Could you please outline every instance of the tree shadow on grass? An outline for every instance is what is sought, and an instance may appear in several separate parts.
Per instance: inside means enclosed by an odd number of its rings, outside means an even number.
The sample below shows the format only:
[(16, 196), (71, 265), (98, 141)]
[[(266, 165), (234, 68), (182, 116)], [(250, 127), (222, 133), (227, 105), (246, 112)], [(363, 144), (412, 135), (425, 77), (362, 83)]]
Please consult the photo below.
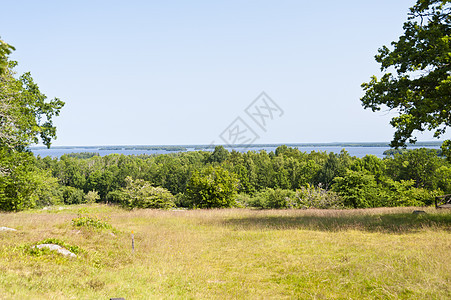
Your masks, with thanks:
[(350, 230), (358, 230), (370, 232), (393, 233), (397, 233), (401, 234), (417, 232), (424, 229), (439, 229), (451, 232), (451, 214), (423, 214), (417, 215), (410, 213), (401, 213), (403, 214), (369, 215), (320, 216), (314, 216), (310, 215), (302, 216), (250, 216), (239, 218), (235, 218), (224, 220), (221, 223), (226, 226), (231, 226), (237, 230), (277, 230), (298, 229), (334, 232)]

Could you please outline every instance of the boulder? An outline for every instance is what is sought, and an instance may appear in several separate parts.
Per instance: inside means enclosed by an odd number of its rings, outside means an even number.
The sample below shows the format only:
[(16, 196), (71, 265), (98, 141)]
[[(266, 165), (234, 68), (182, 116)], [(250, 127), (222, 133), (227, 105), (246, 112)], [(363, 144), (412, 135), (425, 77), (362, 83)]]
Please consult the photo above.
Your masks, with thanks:
[(16, 229), (5, 227), (0, 227), (0, 231), (18, 231)]
[(76, 257), (76, 255), (68, 250), (58, 245), (54, 244), (41, 244), (33, 247), (40, 249), (45, 248), (47, 248), (53, 251), (57, 251), (59, 253), (65, 256), (74, 257)]

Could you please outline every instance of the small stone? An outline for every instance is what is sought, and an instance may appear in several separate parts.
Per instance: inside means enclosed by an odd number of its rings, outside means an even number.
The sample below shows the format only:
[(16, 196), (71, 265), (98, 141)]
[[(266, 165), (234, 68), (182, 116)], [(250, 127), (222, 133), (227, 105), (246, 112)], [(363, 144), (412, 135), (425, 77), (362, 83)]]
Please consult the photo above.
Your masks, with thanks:
[(53, 251), (57, 251), (59, 253), (65, 256), (76, 257), (77, 257), (75, 254), (64, 248), (58, 245), (54, 244), (41, 244), (33, 247), (40, 249), (45, 248), (47, 248)]
[(18, 231), (16, 229), (5, 227), (0, 227), (0, 231)]
[(417, 210), (413, 211), (413, 214), (426, 214), (426, 212), (422, 210)]

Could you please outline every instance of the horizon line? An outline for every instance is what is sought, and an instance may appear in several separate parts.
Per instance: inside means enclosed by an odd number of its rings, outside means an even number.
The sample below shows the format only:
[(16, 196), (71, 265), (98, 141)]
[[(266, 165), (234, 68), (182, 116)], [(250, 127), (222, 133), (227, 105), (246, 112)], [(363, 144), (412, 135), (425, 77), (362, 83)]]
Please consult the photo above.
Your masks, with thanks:
[[(226, 144), (152, 144), (119, 144), (97, 145), (60, 145), (50, 146), (50, 148), (93, 148), (116, 147), (174, 147), (197, 148), (201, 147), (204, 148), (210, 148), (218, 146), (222, 146), (225, 148), (245, 148), (268, 147), (276, 147), (285, 145), (290, 147), (292, 146), (296, 147), (321, 146), (345, 146), (350, 147), (369, 146), (373, 145), (375, 147), (390, 147), (390, 142), (314, 142), (312, 143), (269, 143), (247, 144), (234, 144), (230, 145)], [(423, 145), (427, 144), (432, 145), (441, 145), (444, 141), (419, 141), (413, 144), (409, 143), (405, 144), (408, 146)], [(28, 147), (31, 149), (42, 148), (46, 149), (46, 145), (34, 145)]]

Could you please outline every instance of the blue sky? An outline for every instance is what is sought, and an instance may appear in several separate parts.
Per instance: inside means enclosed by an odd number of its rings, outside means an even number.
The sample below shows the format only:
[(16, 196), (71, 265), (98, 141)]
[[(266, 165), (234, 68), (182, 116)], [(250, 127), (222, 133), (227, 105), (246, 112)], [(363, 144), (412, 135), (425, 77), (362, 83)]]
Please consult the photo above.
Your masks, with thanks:
[[(363, 94), (360, 84), (379, 74), (379, 65), (373, 60), (378, 48), (388, 44), (402, 34), (402, 24), (406, 20), (408, 8), (416, 2), (411, 0), (347, 1), (164, 1), (30, 1), (2, 1), (2, 15), (0, 19), (0, 37), (17, 48), (11, 58), (19, 62), (18, 72), (30, 71), (43, 92), (50, 98), (58, 97), (67, 103), (55, 123), (58, 129), (58, 138), (53, 145), (155, 145), (224, 143), (220, 136), (238, 116), (259, 136), (257, 143), (362, 142), (390, 141), (394, 131), (388, 124), (393, 112), (374, 113), (363, 109), (359, 99)], [(244, 111), (263, 90), (284, 112), (268, 122), (264, 131)], [(419, 134), (419, 140), (432, 140), (432, 134)]]

